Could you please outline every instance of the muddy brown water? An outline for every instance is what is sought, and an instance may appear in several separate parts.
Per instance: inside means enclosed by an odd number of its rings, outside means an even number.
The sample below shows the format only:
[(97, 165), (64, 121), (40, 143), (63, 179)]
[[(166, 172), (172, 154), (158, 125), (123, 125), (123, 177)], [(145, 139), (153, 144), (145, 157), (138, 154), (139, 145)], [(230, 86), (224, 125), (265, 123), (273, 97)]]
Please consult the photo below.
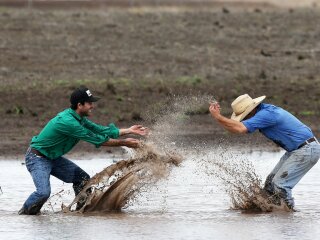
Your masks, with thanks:
[[(137, 150), (127, 149), (131, 153), (129, 159), (119, 161), (107, 167), (92, 177), (84, 187), (82, 191), (76, 197), (69, 206), (63, 207), (63, 213), (108, 213), (112, 211), (119, 211), (135, 199), (136, 196), (141, 192), (144, 187), (150, 187), (160, 180), (167, 177), (172, 166), (179, 166), (184, 158), (179, 154), (160, 151), (155, 145), (143, 143)], [(81, 205), (81, 207), (76, 208), (77, 205)]]
[[(0, 231), (1, 239), (129, 239), (255, 239), (308, 239), (315, 239), (320, 232), (318, 226), (320, 220), (319, 213), (320, 181), (318, 177), (319, 163), (308, 173), (296, 187), (294, 191), (298, 212), (275, 211), (270, 213), (245, 213), (239, 210), (232, 209), (232, 201), (227, 190), (232, 188), (222, 181), (227, 180), (236, 182), (247, 179), (239, 174), (234, 174), (234, 179), (220, 169), (220, 174), (215, 165), (221, 159), (237, 172), (250, 169), (260, 178), (264, 179), (283, 152), (248, 152), (240, 150), (217, 151), (219, 147), (212, 147), (195, 154), (194, 149), (185, 149), (186, 158), (179, 167), (173, 167), (168, 176), (147, 187), (131, 202), (120, 212), (103, 214), (65, 214), (60, 212), (62, 203), (67, 205), (73, 200), (71, 184), (65, 184), (52, 177), (52, 193), (56, 193), (44, 207), (42, 215), (38, 216), (20, 216), (16, 213), (26, 198), (34, 189), (32, 181), (24, 165), (19, 160), (0, 161), (0, 180), (2, 192), (0, 192)], [(73, 160), (92, 176), (119, 159), (107, 157), (100, 159), (95, 158), (88, 160)], [(240, 163), (232, 166), (232, 162)], [(249, 164), (243, 164), (246, 160)]]
[[(314, 239), (320, 232), (318, 226), (320, 220), (319, 213), (320, 181), (318, 177), (319, 163), (303, 178), (293, 192), (299, 212), (289, 212), (282, 208), (278, 209), (272, 208), (270, 213), (270, 206), (257, 195), (264, 180), (284, 152), (253, 151), (236, 145), (232, 146), (224, 140), (220, 144), (213, 144), (210, 138), (203, 141), (192, 136), (188, 144), (181, 139), (187, 137), (188, 130), (183, 129), (192, 121), (186, 113), (211, 99), (206, 96), (194, 98), (178, 98), (159, 112), (147, 111), (146, 116), (155, 120), (152, 131), (144, 148), (137, 152), (128, 152), (127, 156), (116, 157), (112, 158), (112, 154), (84, 160), (69, 158), (94, 177), (90, 188), (94, 186), (93, 194), (80, 212), (72, 211), (73, 192), (71, 184), (65, 184), (52, 177), (52, 196), (44, 206), (40, 216), (19, 216), (17, 212), (34, 188), (31, 178), (22, 161), (8, 159), (0, 161), (0, 203), (0, 239), (151, 239), (300, 239)], [(247, 211), (254, 206), (260, 206), (263, 211), (257, 212)]]

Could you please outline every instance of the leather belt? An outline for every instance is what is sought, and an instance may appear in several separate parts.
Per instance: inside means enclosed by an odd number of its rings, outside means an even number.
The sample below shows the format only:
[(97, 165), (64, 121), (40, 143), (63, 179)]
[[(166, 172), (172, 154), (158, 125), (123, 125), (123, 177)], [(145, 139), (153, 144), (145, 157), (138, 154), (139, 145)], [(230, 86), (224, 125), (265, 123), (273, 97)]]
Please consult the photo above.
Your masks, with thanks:
[(46, 157), (46, 156), (42, 154), (42, 153), (37, 150), (33, 148), (31, 148), (30, 151), (31, 152), (37, 155), (38, 156), (42, 157)]
[(297, 149), (299, 149), (308, 144), (315, 141), (318, 142), (318, 140), (314, 137), (311, 138), (307, 140), (298, 147)]

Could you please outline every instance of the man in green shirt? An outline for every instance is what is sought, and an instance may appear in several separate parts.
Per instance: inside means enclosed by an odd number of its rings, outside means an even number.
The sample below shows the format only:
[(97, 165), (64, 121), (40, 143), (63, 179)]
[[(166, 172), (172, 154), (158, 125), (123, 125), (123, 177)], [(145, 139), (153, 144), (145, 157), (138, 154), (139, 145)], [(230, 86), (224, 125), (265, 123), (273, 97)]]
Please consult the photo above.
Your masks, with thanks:
[(75, 90), (70, 96), (71, 107), (61, 112), (47, 123), (39, 135), (33, 137), (29, 148), (26, 154), (26, 166), (32, 177), (37, 190), (31, 194), (24, 204), (18, 214), (34, 215), (39, 213), (41, 208), (49, 197), (51, 192), (50, 181), (50, 174), (65, 182), (73, 184), (74, 191), (76, 195), (81, 191), (90, 177), (87, 173), (74, 163), (62, 156), (69, 151), (81, 140), (94, 144), (97, 148), (101, 146), (126, 146), (130, 148), (138, 148), (140, 141), (134, 138), (118, 139), (121, 135), (132, 134), (144, 136), (148, 133), (148, 129), (140, 125), (135, 125), (126, 129), (118, 129), (113, 123), (106, 126), (98, 125), (86, 118), (92, 114), (94, 106), (93, 103), (100, 99), (92, 95), (89, 89), (84, 86)]

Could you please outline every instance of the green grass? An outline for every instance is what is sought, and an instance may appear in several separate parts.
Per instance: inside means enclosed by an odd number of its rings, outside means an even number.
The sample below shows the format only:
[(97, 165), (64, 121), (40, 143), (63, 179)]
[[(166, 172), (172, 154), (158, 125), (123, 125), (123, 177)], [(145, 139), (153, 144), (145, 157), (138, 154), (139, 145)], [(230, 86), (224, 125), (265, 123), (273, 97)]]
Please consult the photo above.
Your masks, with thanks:
[(304, 116), (312, 116), (316, 115), (315, 111), (302, 111), (298, 113), (301, 115)]
[(201, 83), (202, 83), (202, 79), (200, 77), (196, 76), (185, 76), (178, 78), (176, 81), (177, 83), (186, 85), (190, 85), (195, 86)]

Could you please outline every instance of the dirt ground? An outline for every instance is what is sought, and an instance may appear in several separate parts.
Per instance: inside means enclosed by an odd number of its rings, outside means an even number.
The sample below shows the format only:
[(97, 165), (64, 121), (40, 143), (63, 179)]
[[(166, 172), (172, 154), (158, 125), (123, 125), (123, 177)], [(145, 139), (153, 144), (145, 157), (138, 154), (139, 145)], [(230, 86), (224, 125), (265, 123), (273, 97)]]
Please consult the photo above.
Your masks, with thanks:
[[(175, 7), (93, 8), (89, 10), (74, 8), (63, 9), (59, 8), (0, 8), (0, 84), (0, 113), (2, 117), (0, 124), (0, 154), (2, 158), (8, 156), (21, 156), (25, 151), (32, 136), (38, 134), (47, 121), (69, 105), (68, 99), (73, 88), (86, 84), (94, 93), (104, 98), (97, 104), (92, 120), (102, 124), (114, 122), (121, 127), (136, 123), (142, 123), (152, 127), (152, 122), (145, 117), (146, 110), (155, 109), (160, 105), (166, 105), (173, 96), (211, 95), (221, 102), (223, 114), (231, 114), (230, 102), (237, 96), (246, 93), (254, 97), (267, 95), (267, 102), (278, 105), (290, 111), (307, 124), (319, 135), (320, 97), (320, 73), (319, 69), (320, 51), (320, 9), (315, 5), (309, 8), (278, 8), (263, 4), (240, 5), (231, 3), (202, 7), (184, 7), (180, 5)], [(182, 142), (207, 141), (211, 144), (226, 143), (236, 146), (242, 145), (272, 148), (272, 144), (258, 135), (240, 137), (227, 134), (210, 118), (206, 105), (192, 113), (192, 128), (188, 125), (177, 139)], [(97, 150), (88, 144), (82, 143), (73, 152), (84, 152), (101, 153), (113, 151), (109, 149)]]

